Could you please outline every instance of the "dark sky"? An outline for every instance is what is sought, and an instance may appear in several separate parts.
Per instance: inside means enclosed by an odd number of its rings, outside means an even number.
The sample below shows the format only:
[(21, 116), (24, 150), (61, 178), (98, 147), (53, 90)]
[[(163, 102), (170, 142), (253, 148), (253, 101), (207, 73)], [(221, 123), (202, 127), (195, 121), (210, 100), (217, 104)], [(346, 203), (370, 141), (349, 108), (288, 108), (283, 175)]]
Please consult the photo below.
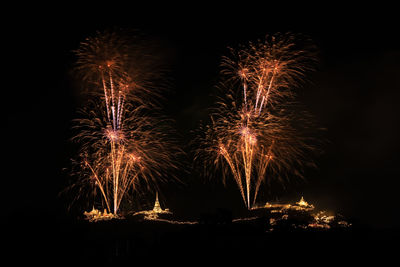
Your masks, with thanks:
[[(397, 160), (399, 128), (398, 101), (400, 94), (400, 47), (393, 7), (359, 6), (350, 7), (345, 5), (295, 6), (290, 8), (289, 4), (260, 6), (249, 3), (216, 6), (202, 3), (185, 6), (123, 6), (97, 7), (74, 5), (43, 7), (37, 6), (16, 12), (11, 21), (4, 22), (8, 50), (3, 51), (11, 75), (4, 77), (8, 88), (3, 88), (2, 107), (6, 116), (4, 145), (7, 157), (3, 167), (7, 174), (3, 176), (3, 207), (10, 216), (22, 209), (31, 214), (61, 214), (65, 211), (56, 196), (66, 181), (61, 169), (67, 166), (74, 149), (69, 142), (71, 121), (77, 108), (82, 104), (69, 72), (74, 60), (72, 50), (77, 48), (81, 40), (99, 30), (112, 27), (137, 28), (160, 44), (170, 69), (171, 91), (165, 104), (167, 114), (176, 120), (176, 128), (182, 136), (183, 143), (191, 138), (190, 131), (196, 128), (214, 99), (211, 95), (215, 89), (220, 57), (227, 52), (227, 47), (262, 38), (267, 34), (289, 31), (308, 35), (318, 45), (320, 62), (316, 72), (309, 77), (311, 82), (302, 89), (302, 100), (322, 125), (328, 129), (325, 153), (318, 161), (319, 169), (309, 173), (308, 182), (288, 188), (288, 194), (296, 198), (303, 194), (318, 206), (329, 208), (370, 225), (380, 227), (398, 226), (396, 211), (400, 169)], [(184, 210), (189, 206), (201, 209), (215, 205), (226, 207), (240, 205), (240, 195), (232, 183), (226, 191), (218, 182), (207, 183), (190, 179), (186, 187), (167, 189), (163, 200), (169, 207)]]

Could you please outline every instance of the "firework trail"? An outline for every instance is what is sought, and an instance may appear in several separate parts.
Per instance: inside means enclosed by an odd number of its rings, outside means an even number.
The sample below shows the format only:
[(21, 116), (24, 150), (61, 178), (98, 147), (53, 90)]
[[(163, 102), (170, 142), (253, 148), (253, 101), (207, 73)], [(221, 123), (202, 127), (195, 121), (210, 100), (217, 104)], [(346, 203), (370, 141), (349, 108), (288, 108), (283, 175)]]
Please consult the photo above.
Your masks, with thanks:
[(292, 174), (301, 176), (301, 171), (305, 165), (314, 165), (307, 157), (314, 149), (307, 136), (302, 136), (302, 129), (307, 129), (310, 124), (309, 118), (305, 112), (299, 111), (293, 112), (289, 107), (295, 105), (293, 88), (298, 87), (302, 83), (304, 74), (310, 70), (314, 59), (310, 49), (299, 49), (293, 35), (287, 34), (276, 34), (256, 43), (251, 43), (246, 47), (242, 47), (237, 51), (231, 49), (231, 56), (223, 57), (221, 74), (223, 78), (220, 87), (223, 93), (212, 112), (211, 123), (204, 128), (205, 136), (199, 136), (201, 145), (196, 154), (196, 160), (203, 161), (207, 173), (210, 165), (215, 165), (218, 169), (222, 169), (224, 180), (227, 174), (231, 173), (238, 186), (243, 200), (248, 210), (255, 203), (261, 183), (269, 176), (268, 182), (273, 176), (282, 179)]
[(80, 111), (82, 118), (75, 120), (76, 124), (74, 128), (79, 133), (72, 139), (82, 145), (78, 159), (74, 161), (78, 181), (75, 185), (81, 192), (78, 196), (84, 196), (84, 187), (89, 194), (95, 195), (99, 190), (103, 205), (109, 212), (117, 213), (124, 197), (130, 192), (138, 192), (139, 185), (145, 183), (148, 189), (153, 186), (157, 186), (157, 182), (167, 176), (164, 170), (177, 168), (175, 157), (180, 151), (167, 133), (171, 133), (170, 121), (155, 115), (157, 113), (154, 98), (157, 94), (157, 90), (151, 84), (151, 79), (156, 75), (144, 73), (154, 61), (143, 57), (144, 52), (137, 48), (137, 44), (132, 45), (132, 40), (114, 32), (103, 32), (82, 42), (79, 49), (75, 52), (78, 57), (76, 71), (80, 76), (89, 90), (90, 99), (87, 106)]

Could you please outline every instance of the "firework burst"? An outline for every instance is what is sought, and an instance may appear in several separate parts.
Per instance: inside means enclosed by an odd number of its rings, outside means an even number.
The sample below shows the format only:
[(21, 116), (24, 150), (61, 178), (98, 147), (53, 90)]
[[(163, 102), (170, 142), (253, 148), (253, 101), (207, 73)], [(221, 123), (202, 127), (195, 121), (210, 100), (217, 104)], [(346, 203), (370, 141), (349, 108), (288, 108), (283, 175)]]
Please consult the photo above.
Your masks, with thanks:
[(231, 56), (223, 57), (221, 74), (223, 78), (220, 88), (223, 93), (212, 112), (210, 124), (203, 129), (206, 135), (200, 138), (201, 145), (196, 155), (196, 160), (201, 159), (208, 173), (209, 166), (213, 165), (223, 170), (224, 181), (228, 173), (232, 175), (237, 184), (246, 207), (250, 209), (255, 202), (262, 182), (274, 178), (282, 180), (292, 174), (301, 176), (301, 171), (305, 165), (314, 165), (307, 157), (314, 148), (310, 143), (310, 138), (301, 134), (310, 126), (309, 116), (304, 112), (294, 111), (288, 107), (295, 106), (293, 101), (294, 95), (293, 88), (297, 87), (303, 80), (303, 76), (310, 68), (308, 64), (313, 62), (311, 50), (299, 49), (291, 34), (269, 36), (263, 41), (251, 43), (246, 47), (242, 47), (237, 51), (231, 49)]
[(78, 182), (73, 185), (79, 189), (78, 197), (100, 196), (102, 206), (110, 212), (117, 214), (123, 200), (130, 192), (138, 192), (143, 184), (149, 189), (157, 185), (159, 181), (167, 177), (165, 170), (177, 168), (175, 158), (180, 152), (175, 143), (169, 136), (172, 130), (170, 121), (157, 115), (157, 111), (154, 99), (157, 93), (150, 80), (156, 75), (143, 73), (153, 61), (141, 57), (144, 53), (137, 48), (136, 44), (132, 45), (132, 40), (112, 32), (104, 32), (85, 40), (76, 52), (78, 58), (76, 70), (89, 90), (89, 99), (86, 106), (80, 112), (82, 118), (75, 120), (77, 133), (73, 140), (79, 143), (81, 147), (78, 159), (73, 161)]

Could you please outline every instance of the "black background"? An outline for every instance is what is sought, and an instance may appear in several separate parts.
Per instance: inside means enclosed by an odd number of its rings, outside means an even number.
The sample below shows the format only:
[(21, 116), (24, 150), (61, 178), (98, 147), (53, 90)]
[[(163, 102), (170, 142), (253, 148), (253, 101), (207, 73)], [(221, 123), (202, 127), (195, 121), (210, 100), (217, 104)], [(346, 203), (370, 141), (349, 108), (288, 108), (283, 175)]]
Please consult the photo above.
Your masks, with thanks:
[[(296, 183), (288, 189), (288, 195), (296, 199), (302, 195), (316, 206), (337, 211), (352, 219), (375, 228), (391, 228), (399, 226), (397, 213), (400, 168), (397, 163), (399, 127), (398, 109), (400, 69), (400, 47), (394, 6), (350, 6), (340, 3), (303, 6), (284, 3), (277, 5), (246, 2), (218, 5), (204, 2), (161, 6), (157, 4), (119, 4), (115, 3), (86, 5), (68, 3), (56, 6), (38, 5), (4, 9), (14, 15), (3, 21), (3, 54), (6, 73), (2, 79), (2, 111), (3, 153), (1, 182), (2, 194), (2, 212), (10, 222), (28, 217), (32, 220), (66, 215), (66, 204), (57, 196), (66, 184), (67, 175), (62, 171), (76, 151), (69, 141), (71, 121), (76, 115), (76, 109), (83, 104), (77, 87), (73, 82), (70, 70), (75, 59), (72, 52), (84, 38), (106, 28), (117, 27), (138, 29), (158, 42), (164, 51), (165, 61), (169, 66), (172, 85), (165, 104), (166, 114), (174, 119), (183, 144), (191, 139), (190, 131), (196, 129), (200, 120), (208, 118), (206, 110), (212, 104), (220, 57), (227, 53), (227, 48), (259, 39), (276, 32), (290, 32), (307, 34), (318, 45), (320, 62), (316, 72), (308, 77), (311, 82), (301, 89), (301, 99), (327, 131), (328, 143), (325, 148), (325, 154), (318, 159), (319, 169), (310, 173), (306, 183)], [(190, 214), (221, 206), (241, 210), (241, 198), (232, 182), (225, 190), (220, 182), (202, 180), (198, 174), (190, 174), (185, 186), (166, 186), (162, 202), (171, 209)]]

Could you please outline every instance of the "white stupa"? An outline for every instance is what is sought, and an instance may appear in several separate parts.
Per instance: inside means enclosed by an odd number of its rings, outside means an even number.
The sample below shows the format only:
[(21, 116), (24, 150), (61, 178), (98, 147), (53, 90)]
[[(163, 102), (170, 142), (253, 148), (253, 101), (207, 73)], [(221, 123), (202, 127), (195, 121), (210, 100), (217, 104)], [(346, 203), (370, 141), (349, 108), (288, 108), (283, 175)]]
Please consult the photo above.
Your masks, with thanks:
[(170, 209), (165, 209), (163, 210), (160, 205), (158, 196), (158, 192), (156, 192), (156, 198), (154, 206), (152, 210), (145, 210), (134, 213), (134, 215), (144, 214), (144, 219), (149, 220), (155, 220), (159, 219), (159, 214), (173, 214), (168, 210)]
[(304, 200), (303, 195), (298, 203), (297, 201), (296, 204), (295, 208), (298, 210), (303, 210), (307, 211), (314, 210), (314, 205), (310, 204)]
[(158, 213), (162, 213), (163, 211), (160, 205), (158, 197), (158, 192), (156, 192), (156, 198), (153, 210), (153, 212)]

